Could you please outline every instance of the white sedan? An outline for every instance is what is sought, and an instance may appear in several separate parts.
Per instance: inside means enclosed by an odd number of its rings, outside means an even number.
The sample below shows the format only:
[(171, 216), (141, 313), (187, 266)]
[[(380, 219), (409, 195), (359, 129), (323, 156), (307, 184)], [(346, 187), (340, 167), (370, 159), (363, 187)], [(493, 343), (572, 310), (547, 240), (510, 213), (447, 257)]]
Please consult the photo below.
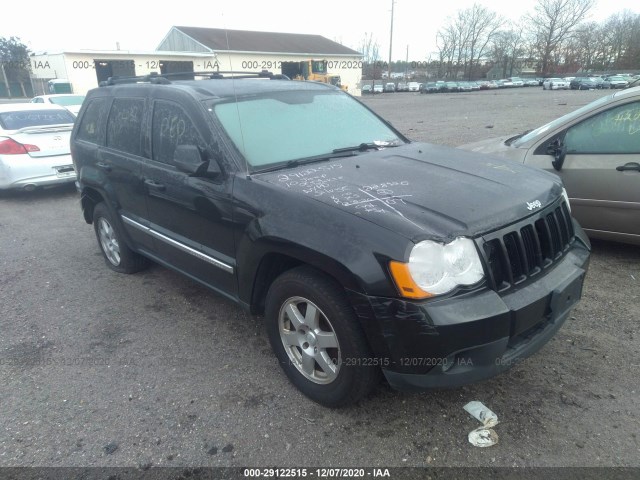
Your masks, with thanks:
[(0, 190), (21, 189), (29, 191), (41, 186), (47, 186), (75, 181), (76, 174), (70, 153), (70, 136), (75, 118), (68, 110), (61, 106), (48, 104), (15, 103), (0, 105)]
[(560, 78), (546, 78), (543, 83), (543, 90), (547, 90), (562, 89), (568, 90), (570, 87), (570, 82), (564, 79)]
[(43, 95), (34, 97), (29, 101), (32, 103), (60, 105), (70, 110), (76, 117), (85, 98), (85, 95), (68, 94), (53, 94), (49, 95)]

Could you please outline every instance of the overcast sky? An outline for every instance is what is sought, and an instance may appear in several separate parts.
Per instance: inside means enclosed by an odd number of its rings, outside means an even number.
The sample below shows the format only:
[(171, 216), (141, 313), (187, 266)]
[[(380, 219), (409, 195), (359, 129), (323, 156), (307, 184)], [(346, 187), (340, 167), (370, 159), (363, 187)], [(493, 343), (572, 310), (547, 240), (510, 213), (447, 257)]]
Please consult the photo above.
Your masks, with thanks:
[[(192, 0), (146, 3), (133, 0), (85, 1), (69, 0), (61, 3), (32, 0), (26, 3), (10, 0), (3, 2), (0, 18), (0, 37), (18, 36), (33, 52), (87, 49), (112, 50), (119, 43), (122, 50), (154, 50), (173, 25), (298, 33), (319, 34), (357, 50), (366, 34), (371, 32), (379, 44), (382, 58), (388, 60), (391, 0), (327, 0), (308, 2), (301, 0), (273, 0), (267, 1), (241, 0), (204, 2)], [(424, 61), (436, 48), (435, 41), (436, 33), (446, 22), (447, 18), (472, 5), (472, 0), (427, 1), (423, 0), (396, 0), (394, 17), (393, 60), (405, 60), (408, 45), (410, 61)], [(515, 22), (524, 14), (532, 11), (537, 0), (484, 0), (476, 2)], [(626, 9), (640, 14), (640, 0), (599, 0), (590, 18), (599, 22)]]

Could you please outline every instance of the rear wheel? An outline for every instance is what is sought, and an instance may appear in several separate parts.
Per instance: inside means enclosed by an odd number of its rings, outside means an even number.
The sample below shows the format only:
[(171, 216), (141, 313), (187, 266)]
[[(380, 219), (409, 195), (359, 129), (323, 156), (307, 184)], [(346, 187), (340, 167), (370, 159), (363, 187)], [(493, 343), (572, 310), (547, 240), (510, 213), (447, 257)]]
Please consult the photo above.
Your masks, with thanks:
[(130, 249), (123, 240), (123, 237), (118, 225), (114, 222), (110, 213), (105, 204), (102, 202), (95, 206), (93, 214), (93, 221), (95, 233), (101, 250), (105, 258), (106, 265), (115, 271), (122, 273), (135, 273), (147, 267), (149, 263), (148, 259), (138, 254)]
[(362, 330), (341, 286), (332, 279), (309, 267), (298, 267), (283, 274), (275, 280), (268, 292), (265, 315), (267, 331), (272, 347), (283, 369), (291, 382), (307, 396), (318, 403), (328, 407), (340, 407), (354, 403), (366, 396), (378, 382), (379, 370), (372, 358)]

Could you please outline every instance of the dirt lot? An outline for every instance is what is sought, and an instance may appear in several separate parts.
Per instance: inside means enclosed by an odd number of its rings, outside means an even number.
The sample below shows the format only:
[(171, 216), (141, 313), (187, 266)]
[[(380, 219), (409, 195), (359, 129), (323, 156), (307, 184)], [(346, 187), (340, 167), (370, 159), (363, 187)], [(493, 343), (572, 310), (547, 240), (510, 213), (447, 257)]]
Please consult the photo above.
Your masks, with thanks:
[[(421, 394), (401, 394), (381, 386), (375, 396), (352, 408), (334, 411), (312, 404), (288, 383), (271, 353), (261, 321), (182, 276), (157, 266), (139, 275), (123, 276), (106, 269), (91, 227), (83, 222), (73, 187), (1, 196), (0, 207), (0, 466), (490, 466), (640, 466), (638, 395), (639, 388), (640, 248), (609, 243), (595, 242), (583, 299), (568, 322), (541, 352), (501, 376), (481, 384)], [(544, 92), (540, 87), (464, 94), (384, 94), (363, 100), (412, 139), (454, 146), (492, 136), (514, 134), (539, 125), (588, 102), (605, 92), (577, 91)], [(467, 434), (479, 424), (461, 408), (471, 400), (480, 400), (498, 414), (499, 445), (482, 450), (468, 443)]]

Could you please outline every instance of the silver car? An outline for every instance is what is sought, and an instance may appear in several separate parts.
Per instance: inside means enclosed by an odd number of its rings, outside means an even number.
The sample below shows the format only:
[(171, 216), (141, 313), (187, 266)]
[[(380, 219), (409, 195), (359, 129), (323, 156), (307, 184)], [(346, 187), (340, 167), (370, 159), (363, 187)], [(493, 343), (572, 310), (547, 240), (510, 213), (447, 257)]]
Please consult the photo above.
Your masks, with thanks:
[(573, 215), (590, 237), (640, 245), (640, 87), (635, 87), (603, 97), (528, 133), (509, 138), (495, 138), (461, 146), (464, 149), (497, 155), (557, 173), (563, 180), (569, 196)]
[(570, 87), (570, 82), (565, 79), (559, 78), (546, 78), (543, 82), (543, 90), (556, 90), (561, 89), (568, 90)]
[(46, 104), (16, 103), (0, 105), (0, 190), (19, 189), (32, 190), (40, 186), (46, 186), (75, 181), (76, 175), (70, 153), (70, 136), (75, 116), (62, 106)]

